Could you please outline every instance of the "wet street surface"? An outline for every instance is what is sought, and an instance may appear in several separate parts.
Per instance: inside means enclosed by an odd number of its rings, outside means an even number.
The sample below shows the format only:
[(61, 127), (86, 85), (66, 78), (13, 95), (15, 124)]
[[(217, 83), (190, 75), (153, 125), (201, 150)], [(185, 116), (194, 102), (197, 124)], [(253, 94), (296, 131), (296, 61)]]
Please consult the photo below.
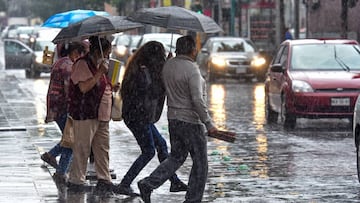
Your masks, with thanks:
[[(356, 153), (349, 120), (331, 119), (311, 120), (299, 118), (295, 130), (286, 130), (279, 124), (268, 125), (265, 120), (264, 97), (264, 85), (261, 83), (227, 80), (208, 85), (208, 101), (211, 114), (219, 129), (237, 132), (236, 142), (229, 143), (208, 137), (209, 176), (203, 201), (223, 203), (235, 202), (360, 202), (360, 189), (356, 174)], [(0, 71), (0, 101), (1, 105), (0, 130), (1, 152), (3, 159), (0, 169), (0, 202), (70, 202), (142, 202), (139, 198), (130, 198), (120, 195), (102, 198), (90, 192), (82, 194), (60, 193), (51, 179), (52, 169), (47, 170), (40, 159), (40, 154), (48, 150), (60, 140), (60, 133), (54, 123), (44, 124), (46, 93), (50, 76), (44, 73), (40, 79), (25, 79), (23, 70), (10, 71)], [(139, 149), (134, 138), (123, 122), (110, 122), (110, 168), (114, 169), (117, 176), (113, 183), (119, 182), (139, 153)], [(184, 201), (185, 192), (169, 193), (169, 181), (153, 192), (151, 197), (154, 203), (176, 203)], [(155, 156), (131, 185), (138, 192), (136, 182), (150, 173), (159, 164)], [(191, 166), (191, 160), (189, 157), (184, 166), (177, 171), (179, 177), (186, 182)], [(157, 126), (161, 133), (168, 139), (166, 114), (165, 110)]]

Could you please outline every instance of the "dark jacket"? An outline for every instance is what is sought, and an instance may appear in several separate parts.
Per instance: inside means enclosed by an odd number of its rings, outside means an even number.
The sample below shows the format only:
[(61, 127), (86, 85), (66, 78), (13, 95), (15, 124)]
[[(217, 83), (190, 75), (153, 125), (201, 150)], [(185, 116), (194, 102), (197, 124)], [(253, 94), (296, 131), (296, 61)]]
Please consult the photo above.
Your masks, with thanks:
[[(133, 123), (144, 124), (154, 123), (158, 121), (160, 117), (162, 112), (165, 99), (165, 89), (162, 80), (153, 80), (153, 78), (147, 67), (143, 67), (136, 76), (133, 80), (137, 81), (131, 91), (127, 92), (123, 97), (122, 115), (124, 119), (125, 123), (129, 124)], [(129, 85), (124, 83), (123, 85)]]

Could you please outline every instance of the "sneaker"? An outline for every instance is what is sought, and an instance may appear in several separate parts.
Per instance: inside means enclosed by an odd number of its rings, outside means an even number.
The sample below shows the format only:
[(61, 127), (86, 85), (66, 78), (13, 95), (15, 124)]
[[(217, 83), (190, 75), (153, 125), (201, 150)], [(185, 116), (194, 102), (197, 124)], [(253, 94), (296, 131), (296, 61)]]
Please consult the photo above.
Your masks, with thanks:
[(45, 153), (41, 155), (41, 159), (45, 162), (52, 166), (52, 167), (57, 168), (58, 165), (55, 157), (54, 157), (50, 154), (47, 152), (45, 152)]
[(181, 181), (177, 181), (179, 182), (171, 182), (170, 191), (170, 192), (174, 192), (187, 191), (188, 187), (186, 184)]
[(66, 185), (67, 180), (67, 176), (63, 174), (55, 173), (54, 173), (52, 177), (53, 177), (54, 181), (57, 185)]
[(121, 184), (117, 184), (119, 185), (116, 185), (114, 189), (114, 193), (119, 194), (127, 195), (129, 196), (133, 196), (135, 194), (133, 190), (130, 186), (128, 186)]
[(151, 195), (152, 189), (149, 188), (144, 182), (144, 180), (140, 180), (138, 183), (138, 187), (140, 191), (140, 195), (142, 199), (145, 203), (151, 203)]

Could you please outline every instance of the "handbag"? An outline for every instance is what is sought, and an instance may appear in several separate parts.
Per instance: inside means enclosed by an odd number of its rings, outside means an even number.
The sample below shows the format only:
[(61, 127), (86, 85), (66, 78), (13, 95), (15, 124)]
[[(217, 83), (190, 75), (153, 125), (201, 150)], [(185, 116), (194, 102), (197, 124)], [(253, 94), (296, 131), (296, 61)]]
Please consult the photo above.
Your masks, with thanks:
[(73, 119), (72, 117), (68, 115), (63, 132), (62, 139), (61, 137), (60, 145), (63, 147), (71, 148), (74, 143), (74, 134), (73, 123)]
[(113, 99), (111, 111), (111, 119), (114, 121), (121, 121), (123, 120), (122, 115), (122, 106), (123, 102), (121, 96), (120, 91), (118, 91), (113, 93)]

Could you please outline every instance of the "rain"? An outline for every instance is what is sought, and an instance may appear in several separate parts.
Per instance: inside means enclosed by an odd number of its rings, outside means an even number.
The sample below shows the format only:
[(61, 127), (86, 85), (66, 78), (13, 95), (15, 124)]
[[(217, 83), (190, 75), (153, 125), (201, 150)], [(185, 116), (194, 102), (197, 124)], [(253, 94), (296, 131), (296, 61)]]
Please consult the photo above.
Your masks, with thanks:
[[(218, 130), (233, 132), (237, 135), (233, 143), (207, 136), (208, 177), (202, 202), (216, 203), (237, 202), (359, 202), (360, 198), (354, 123), (360, 122), (353, 118), (355, 105), (360, 105), (356, 99), (359, 91), (358, 80), (360, 68), (356, 67), (355, 59), (348, 59), (341, 53), (335, 56), (335, 67), (340, 69), (342, 78), (338, 78), (341, 84), (337, 86), (327, 86), (325, 90), (315, 85), (331, 83), (326, 80), (331, 73), (320, 74), (321, 83), (309, 85), (315, 90), (329, 93), (334, 90), (343, 96), (336, 97), (330, 110), (342, 109), (348, 115), (339, 117), (297, 115), (295, 124), (290, 126), (286, 124), (287, 115), (283, 105), (276, 106), (282, 100), (276, 100), (275, 93), (269, 95), (269, 81), (274, 81), (268, 74), (281, 45), (285, 46), (285, 32), (289, 31), (293, 41), (312, 38), (321, 40), (348, 39), (344, 44), (353, 46), (353, 53), (360, 53), (358, 47), (359, 25), (356, 20), (359, 14), (360, 4), (357, 0), (337, 0), (333, 1), (315, 0), (256, 0), (252, 1), (236, 0), (193, 0), (89, 1), (85, 0), (66, 2), (31, 0), (0, 0), (0, 28), (1, 32), (0, 49), (0, 139), (3, 160), (0, 166), (0, 202), (143, 202), (140, 197), (133, 197), (117, 194), (102, 196), (95, 192), (96, 180), (86, 180), (91, 190), (81, 193), (72, 193), (57, 187), (52, 178), (55, 169), (43, 162), (40, 158), (41, 154), (54, 146), (61, 139), (61, 132), (55, 122), (45, 123), (46, 109), (46, 98), (51, 72), (43, 70), (34, 75), (28, 75), (30, 67), (24, 62), (16, 68), (8, 68), (5, 49), (7, 39), (15, 39), (8, 30), (10, 25), (31, 26), (37, 29), (43, 29), (42, 24), (51, 16), (57, 13), (79, 9), (107, 12), (111, 16), (128, 16), (143, 8), (155, 8), (165, 6), (178, 6), (211, 18), (223, 30), (209, 33), (197, 32), (193, 30), (175, 30), (149, 25), (139, 26), (110, 33), (114, 39), (119, 36), (142, 36), (148, 33), (174, 33), (183, 35), (191, 34), (199, 41), (197, 51), (210, 54), (210, 50), (204, 50), (206, 41), (209, 37), (239, 37), (251, 40), (259, 55), (265, 59), (265, 71), (259, 76), (255, 72), (248, 75), (219, 75), (213, 80), (208, 79), (209, 69), (201, 64), (203, 59), (197, 58), (196, 62), (206, 80), (208, 110)], [(113, 177), (112, 182), (117, 185), (141, 151), (133, 135), (123, 121), (110, 121), (110, 167)], [(184, 202), (185, 192), (169, 193), (170, 182), (168, 181), (151, 193), (151, 202)], [(166, 140), (169, 151), (171, 149), (167, 116), (167, 106), (165, 105), (160, 119), (155, 125)], [(137, 182), (147, 176), (160, 164), (155, 156), (135, 179), (131, 186), (138, 194)], [(111, 57), (120, 61), (124, 68), (127, 60), (138, 47), (131, 48), (130, 44), (125, 45), (127, 57), (115, 52), (119, 48), (114, 42)], [(192, 165), (191, 156), (176, 172), (181, 180), (187, 183)], [(278, 112), (275, 122), (269, 119), (268, 101), (274, 102), (271, 110)], [(50, 43), (62, 28), (58, 28), (55, 33), (48, 34)], [(344, 64), (352, 64), (349, 70), (343, 70)], [(312, 99), (312, 103), (321, 104), (320, 100)], [(304, 77), (298, 80), (310, 82)], [(315, 52), (309, 56), (319, 57)], [(30, 39), (23, 44), (31, 43)], [(81, 36), (82, 40), (89, 36)], [(348, 103), (344, 97), (350, 98)], [(351, 85), (345, 88), (345, 84)]]

